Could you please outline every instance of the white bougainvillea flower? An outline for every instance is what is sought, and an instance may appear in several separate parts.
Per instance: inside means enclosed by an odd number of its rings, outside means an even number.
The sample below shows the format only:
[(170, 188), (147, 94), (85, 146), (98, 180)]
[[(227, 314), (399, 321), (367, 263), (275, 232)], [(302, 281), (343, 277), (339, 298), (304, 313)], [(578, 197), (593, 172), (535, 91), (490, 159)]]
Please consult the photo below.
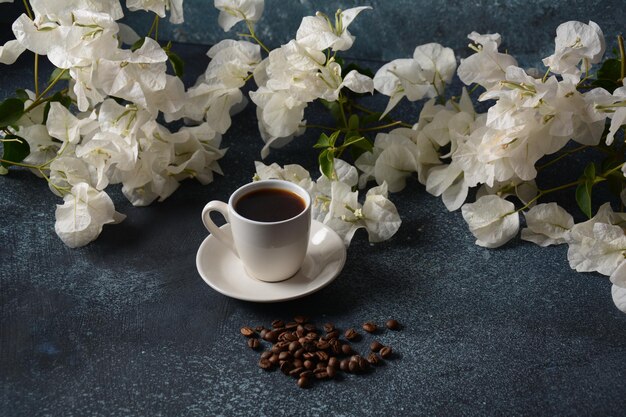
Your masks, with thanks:
[(56, 233), (67, 246), (74, 248), (83, 246), (94, 240), (100, 235), (104, 224), (118, 223), (126, 217), (117, 212), (111, 199), (104, 191), (99, 191), (85, 183), (80, 183), (73, 186), (70, 193), (65, 196), (63, 205), (58, 205), (55, 214), (56, 219), (55, 228)]
[(97, 173), (97, 182), (94, 186), (100, 191), (109, 185), (114, 169), (119, 169), (125, 171), (132, 170), (135, 162), (137, 161), (138, 147), (137, 142), (133, 137), (130, 142), (125, 138), (112, 132), (98, 132), (89, 140), (80, 144), (76, 148), (76, 156), (82, 159), (90, 165)]
[(510, 66), (517, 66), (517, 62), (512, 56), (498, 52), (498, 48), (501, 38), (499, 34), (482, 35), (472, 31), (467, 37), (475, 43), (469, 46), (477, 52), (466, 59), (462, 59), (457, 71), (458, 75), (462, 82), (468, 85), (475, 83), (489, 89), (504, 79), (506, 69)]
[(354, 19), (364, 10), (372, 8), (369, 6), (361, 6), (337, 12), (335, 16), (335, 22), (331, 22), (329, 17), (319, 12), (314, 16), (308, 16), (303, 18), (296, 34), (296, 40), (304, 46), (320, 51), (325, 50), (329, 48), (335, 51), (343, 51), (349, 49), (352, 45), (355, 39), (347, 29)]
[(543, 63), (549, 67), (552, 72), (560, 74), (565, 78), (569, 78), (575, 82), (579, 82), (582, 71), (578, 66), (581, 62), (584, 71), (588, 71), (591, 64), (600, 62), (605, 51), (605, 42), (603, 32), (595, 22), (591, 21), (587, 24), (576, 21), (569, 21), (559, 25), (556, 31), (555, 46), (555, 50), (554, 54), (543, 59)]
[(16, 40), (10, 40), (0, 47), (0, 63), (9, 65), (14, 63), (19, 57), (26, 49), (26, 48), (23, 44)]
[(463, 217), (468, 224), (471, 232), (477, 238), (476, 244), (480, 246), (491, 248), (502, 246), (516, 235), (519, 229), (519, 214), (516, 212), (514, 204), (495, 195), (488, 195), (480, 198), (474, 203), (463, 205), (462, 210)]
[(382, 183), (380, 186), (374, 187), (367, 192), (365, 202), (364, 200), (362, 211), (364, 226), (368, 233), (369, 241), (374, 243), (384, 241), (390, 239), (398, 230), (401, 224), (401, 220), (396, 207), (388, 198), (388, 192), (386, 183)]
[[(613, 93), (610, 104), (604, 106), (607, 115), (611, 118), (611, 122), (608, 134), (607, 132), (606, 144), (611, 145), (614, 139), (615, 135), (622, 125), (626, 124), (626, 86), (615, 89)], [(596, 108), (601, 106), (603, 105), (596, 105)], [(626, 79), (622, 81), (626, 84)]]
[(69, 26), (73, 24), (73, 12), (80, 10), (86, 10), (98, 13), (106, 14), (116, 21), (124, 17), (123, 10), (119, 0), (100, 0), (96, 1), (92, 0), (29, 0), (36, 20), (42, 20), (55, 21), (62, 25)]
[(214, 5), (220, 12), (218, 19), (218, 23), (225, 32), (229, 31), (235, 24), (241, 21), (247, 21), (251, 23), (255, 23), (261, 18), (264, 8), (264, 0), (215, 0)]
[(429, 79), (437, 92), (437, 95), (443, 95), (445, 84), (449, 84), (454, 75), (457, 66), (454, 51), (450, 48), (444, 47), (437, 43), (428, 43), (417, 47), (414, 51), (413, 58), (418, 64), (423, 72), (425, 78)]
[(449, 82), (454, 74), (456, 63), (452, 49), (433, 43), (417, 46), (412, 59), (400, 59), (394, 60), (382, 66), (374, 76), (374, 86), (377, 91), (391, 98), (381, 118), (394, 108), (401, 99), (406, 96), (409, 101), (415, 101), (426, 97), (431, 98), (443, 93), (443, 87), (445, 83)]
[(150, 11), (155, 13), (162, 18), (166, 16), (166, 10), (169, 10), (170, 14), (170, 22), (176, 24), (184, 23), (183, 8), (183, 0), (126, 0), (126, 5), (130, 11), (134, 11), (141, 10)]
[(453, 161), (449, 164), (439, 165), (432, 168), (428, 171), (426, 182), (426, 191), (435, 196), (441, 196), (446, 208), (450, 211), (456, 210), (462, 206), (466, 199), (469, 191), (469, 186), (463, 174), (463, 171), (459, 165)]
[(95, 172), (89, 169), (88, 165), (83, 160), (78, 158), (74, 155), (69, 156), (62, 156), (55, 159), (50, 166), (49, 183), (49, 187), (52, 192), (61, 197), (65, 196), (62, 191), (68, 192), (71, 191), (72, 187), (81, 183), (86, 183), (90, 186), (96, 185), (97, 180), (95, 177)]
[(554, 202), (550, 203), (537, 205), (525, 213), (527, 228), (522, 229), (521, 234), (521, 239), (533, 242), (542, 247), (561, 244), (566, 242), (565, 236), (574, 225), (573, 217), (561, 207)]
[(97, 129), (98, 127), (95, 117), (84, 117), (80, 119), (74, 115), (64, 106), (58, 102), (51, 102), (46, 125), (49, 135), (57, 139), (72, 144), (77, 144), (81, 138), (81, 134), (89, 133)]
[(623, 229), (614, 224), (624, 222), (624, 216), (613, 212), (609, 203), (604, 203), (593, 218), (585, 222), (575, 224), (565, 236), (568, 246), (568, 259), (571, 268), (579, 272), (596, 272), (610, 276), (623, 260), (626, 252), (626, 236)]

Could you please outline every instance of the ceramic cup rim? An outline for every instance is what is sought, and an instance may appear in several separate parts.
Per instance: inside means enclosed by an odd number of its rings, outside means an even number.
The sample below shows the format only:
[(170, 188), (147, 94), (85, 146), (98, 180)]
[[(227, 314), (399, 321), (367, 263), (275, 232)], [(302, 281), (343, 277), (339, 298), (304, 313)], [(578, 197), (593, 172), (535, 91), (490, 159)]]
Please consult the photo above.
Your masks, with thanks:
[[(266, 226), (278, 225), (288, 223), (308, 215), (310, 211), (311, 199), (309, 192), (297, 184), (288, 181), (271, 179), (272, 180), (262, 180), (249, 183), (242, 186), (232, 193), (228, 201), (228, 206), (231, 214), (241, 221), (255, 225)], [(275, 188), (293, 192), (304, 200), (305, 206), (303, 210), (295, 216), (283, 220), (271, 222), (256, 221), (243, 216), (235, 210), (235, 205), (238, 200), (248, 192), (258, 189), (268, 189)]]

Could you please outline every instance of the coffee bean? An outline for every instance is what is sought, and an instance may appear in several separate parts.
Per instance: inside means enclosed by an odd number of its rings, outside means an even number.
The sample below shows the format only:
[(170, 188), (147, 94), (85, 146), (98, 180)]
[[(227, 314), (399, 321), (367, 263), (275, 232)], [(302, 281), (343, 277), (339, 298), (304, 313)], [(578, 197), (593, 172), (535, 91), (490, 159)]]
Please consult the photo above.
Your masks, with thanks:
[(362, 325), (363, 330), (364, 330), (369, 333), (372, 333), (376, 331), (378, 327), (377, 325), (371, 322), (367, 322)]
[(348, 364), (348, 368), (349, 372), (354, 373), (358, 371), (359, 369), (359, 367), (358, 362), (350, 360)]
[(335, 368), (338, 368), (339, 366), (339, 360), (338, 358), (333, 356), (334, 357), (330, 357), (328, 361), (328, 366)]
[(344, 335), (349, 341), (355, 341), (360, 338), (360, 334), (354, 329), (352, 328), (348, 328), (350, 329), (347, 329)]
[(272, 364), (269, 359), (262, 358), (261, 360), (260, 358), (259, 364), (258, 362), (259, 367), (265, 370), (267, 370), (271, 369), (273, 365)]
[(317, 330), (316, 326), (312, 323), (305, 323), (303, 326), (305, 330), (307, 330), (309, 332), (313, 332)]
[(282, 361), (287, 361), (292, 359), (292, 355), (291, 352), (287, 351), (281, 351), (279, 355), (279, 360)]
[(315, 352), (317, 356), (320, 361), (327, 361), (329, 358), (329, 356), (327, 352), (323, 351), (320, 350), (320, 351)]
[(307, 322), (308, 321), (308, 317), (302, 315), (298, 315), (294, 317), (294, 321), (298, 324), (303, 324)]
[(335, 330), (335, 327), (333, 323), (327, 323), (323, 325), (323, 327), (326, 333), (329, 333)]
[(240, 329), (240, 332), (243, 336), (248, 337), (252, 337), (256, 335), (255, 330), (250, 327), (246, 326)]
[(294, 358), (298, 358), (298, 359), (303, 357), (303, 355), (305, 352), (303, 348), (299, 348), (299, 349), (295, 351), (294, 356)]
[(264, 359), (268, 359), (274, 354), (270, 351), (265, 351), (261, 354), (261, 358)]
[(279, 356), (275, 353), (268, 359), (272, 365), (277, 365), (279, 362)]
[(315, 369), (317, 370), (319, 369), (323, 369), (325, 370), (327, 366), (327, 363), (323, 362), (318, 362), (316, 365)]
[(329, 376), (325, 369), (319, 369), (319, 372), (314, 372), (315, 378), (320, 379), (327, 379)]
[(300, 372), (299, 376), (303, 376), (308, 378), (312, 378), (314, 376), (314, 372), (312, 370), (308, 370), (304, 369), (304, 370)]
[(393, 330), (399, 330), (401, 326), (400, 325), (400, 324), (397, 320), (393, 319), (389, 319), (385, 324), (388, 329)]
[(370, 350), (373, 352), (379, 352), (380, 350), (383, 346), (381, 343), (375, 340), (371, 342), (370, 346)]
[(305, 370), (305, 368), (301, 367), (296, 367), (289, 372), (289, 376), (296, 377), (300, 377), (301, 375)]
[(310, 382), (309, 378), (305, 377), (300, 377), (297, 382), (297, 385), (301, 388), (309, 388), (310, 386)]
[(274, 343), (277, 341), (278, 337), (278, 332), (277, 332), (273, 330), (265, 333), (264, 337), (263, 335), (264, 340), (268, 341), (269, 342)]
[(262, 329), (261, 329), (259, 333), (260, 337), (264, 339), (264, 341), (267, 334), (269, 331), (269, 330), (264, 328)]
[(341, 349), (342, 353), (346, 355), (350, 355), (353, 351), (352, 347), (348, 344), (343, 344), (341, 347)]
[(337, 372), (335, 367), (328, 365), (326, 368), (326, 372), (329, 378), (333, 379), (336, 375), (336, 371)]
[(294, 359), (293, 364), (295, 368), (303, 367), (303, 361), (299, 359)]
[(368, 355), (367, 360), (370, 364), (374, 366), (378, 366), (380, 364), (381, 360), (379, 356), (375, 353), (373, 352)]
[(291, 362), (287, 361), (283, 361), (280, 365), (280, 369), (282, 373), (286, 375), (290, 375), (291, 371), (294, 369), (294, 366)]
[(283, 328), (285, 324), (282, 320), (276, 319), (278, 320), (273, 320), (271, 324), (272, 328), (276, 329), (279, 328)]
[(260, 348), (260, 343), (258, 339), (254, 338), (249, 338), (247, 342), (248, 347), (249, 347), (252, 349), (256, 350)]
[(329, 332), (326, 334), (326, 340), (330, 340), (338, 338), (340, 334), (339, 330), (336, 329)]
[(349, 359), (344, 359), (340, 361), (339, 369), (347, 373), (349, 370)]
[(313, 361), (309, 360), (305, 360), (303, 363), (304, 367), (309, 370), (315, 368), (315, 365)]
[(392, 354), (393, 352), (391, 347), (387, 346), (383, 346), (380, 350), (379, 354), (380, 354), (381, 357), (385, 359), (389, 358)]
[(326, 341), (322, 340), (323, 341), (318, 341), (316, 345), (318, 349), (322, 350), (326, 350), (330, 348), (330, 344)]
[(294, 352), (295, 353), (301, 347), (300, 343), (296, 340), (294, 341), (293, 341), (289, 344), (288, 349), (290, 352)]
[(289, 322), (285, 324), (285, 328), (288, 330), (293, 330), (297, 328), (298, 325), (299, 324), (294, 321), (293, 322)]

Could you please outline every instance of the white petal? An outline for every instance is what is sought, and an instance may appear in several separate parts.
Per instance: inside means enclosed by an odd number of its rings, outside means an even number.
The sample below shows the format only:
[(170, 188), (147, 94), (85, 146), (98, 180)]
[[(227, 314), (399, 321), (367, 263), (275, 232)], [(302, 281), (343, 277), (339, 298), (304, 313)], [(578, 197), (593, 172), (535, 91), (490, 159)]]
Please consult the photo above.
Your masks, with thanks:
[(521, 236), (523, 240), (531, 241), (543, 247), (553, 245), (565, 243), (565, 236), (574, 225), (573, 217), (562, 208), (555, 203), (550, 203), (546, 204), (540, 204), (532, 208), (525, 214), (526, 222), (528, 227), (522, 230)]
[(462, 208), (462, 214), (471, 231), (477, 239), (476, 244), (480, 246), (492, 248), (501, 246), (510, 240), (517, 234), (519, 227), (519, 216), (515, 209), (514, 204), (495, 195), (488, 195), (480, 198), (475, 203), (465, 204)]
[(0, 63), (10, 65), (14, 63), (17, 59), (26, 49), (23, 45), (16, 40), (10, 40), (0, 47)]
[(342, 85), (357, 93), (373, 93), (374, 87), (373, 79), (367, 76), (360, 73), (356, 70), (352, 70), (345, 76)]
[(618, 309), (625, 313), (626, 313), (626, 288), (614, 285), (612, 287), (612, 296), (614, 303)]

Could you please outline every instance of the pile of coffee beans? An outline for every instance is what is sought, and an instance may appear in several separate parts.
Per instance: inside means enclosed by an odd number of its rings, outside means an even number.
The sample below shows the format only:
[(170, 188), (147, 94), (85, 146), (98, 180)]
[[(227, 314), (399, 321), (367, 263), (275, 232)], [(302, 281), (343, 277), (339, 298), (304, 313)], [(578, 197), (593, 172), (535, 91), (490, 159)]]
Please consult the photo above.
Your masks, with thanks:
[[(269, 327), (261, 326), (254, 327), (245, 326), (240, 329), (241, 334), (246, 337), (248, 347), (254, 350), (262, 350), (258, 364), (260, 368), (269, 371), (278, 368), (284, 374), (295, 379), (300, 388), (309, 388), (313, 382), (334, 379), (340, 371), (355, 374), (370, 372), (384, 360), (393, 358), (394, 354), (392, 348), (374, 340), (370, 343), (368, 353), (364, 355), (359, 354), (351, 343), (361, 341), (362, 335), (354, 328), (349, 328), (342, 332), (332, 323), (326, 323), (320, 329), (307, 317), (299, 315), (288, 322), (278, 319), (273, 321)], [(382, 332), (383, 327), (390, 330), (399, 330), (401, 326), (397, 320), (391, 319), (382, 326), (370, 321), (363, 323), (362, 328), (366, 333), (375, 334)]]

